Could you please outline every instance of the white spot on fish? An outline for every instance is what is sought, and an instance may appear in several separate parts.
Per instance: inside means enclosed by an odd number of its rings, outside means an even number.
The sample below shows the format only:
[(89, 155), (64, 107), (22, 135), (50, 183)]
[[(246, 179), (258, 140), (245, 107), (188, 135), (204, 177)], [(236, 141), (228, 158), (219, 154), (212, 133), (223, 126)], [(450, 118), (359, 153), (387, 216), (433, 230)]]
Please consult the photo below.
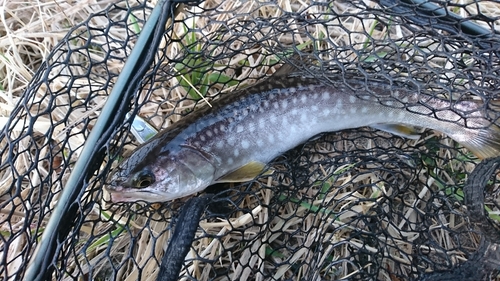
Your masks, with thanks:
[(317, 111), (319, 110), (318, 106), (314, 105), (311, 107), (311, 110), (316, 112)]
[(248, 127), (249, 132), (254, 132), (256, 130), (255, 125), (254, 123), (250, 123), (249, 122)]
[(226, 158), (228, 159), (226, 160), (228, 165), (232, 165), (234, 162), (233, 158), (229, 157), (230, 158)]
[(268, 134), (268, 141), (272, 143), (274, 143), (275, 139), (273, 134)]
[(207, 130), (206, 133), (207, 137), (209, 137), (209, 138), (213, 136), (213, 134), (211, 130)]
[(304, 123), (308, 120), (308, 117), (306, 113), (304, 112), (303, 112), (300, 117), (300, 121)]
[(269, 101), (267, 101), (267, 100), (263, 102), (263, 107), (268, 108), (270, 104)]
[(233, 151), (233, 155), (236, 157), (240, 156), (239, 155), (239, 151), (240, 150), (236, 149)]
[(228, 142), (226, 143), (230, 146), (233, 146), (235, 143), (235, 137), (231, 136), (232, 137), (228, 137), (226, 141)]
[(260, 124), (258, 125), (260, 129), (264, 129), (265, 127), (265, 122), (263, 121), (258, 123)]
[(351, 107), (350, 110), (351, 115), (352, 114), (356, 113), (357, 109), (356, 107)]
[(323, 100), (327, 100), (330, 99), (330, 93), (327, 91), (326, 91), (322, 93), (322, 98)]
[(394, 117), (394, 113), (391, 109), (391, 111), (389, 111), (388, 116), (390, 118)]
[(330, 109), (326, 108), (322, 111), (322, 112), (325, 117), (329, 115), (330, 113)]
[(287, 100), (283, 100), (281, 103), (282, 108), (285, 109), (288, 107), (288, 101)]
[(302, 94), (300, 98), (302, 103), (306, 103), (307, 99), (307, 96), (304, 94)]
[(203, 143), (204, 142), (206, 141), (206, 137), (202, 134), (200, 135), (200, 139)]
[(394, 106), (394, 102), (392, 101), (386, 101), (384, 104), (388, 106)]
[(262, 147), (264, 144), (263, 140), (259, 138), (256, 140), (256, 144), (260, 147)]
[(362, 113), (367, 113), (368, 112), (368, 108), (365, 106), (366, 107), (362, 107), (361, 110)]
[(317, 99), (319, 95), (317, 92), (315, 92), (312, 97), (313, 99)]
[(241, 113), (243, 117), (247, 116), (249, 112), (249, 110), (250, 109), (247, 108), (243, 109)]
[(298, 114), (299, 112), (297, 108), (295, 108), (291, 110), (292, 117), (293, 116), (299, 115)]
[(278, 102), (274, 102), (273, 105), (274, 109), (279, 109), (279, 103)]
[(243, 140), (241, 143), (242, 148), (244, 149), (248, 149), (250, 145), (248, 141), (247, 140)]
[(297, 104), (298, 100), (297, 97), (294, 97), (292, 100), (292, 102), (294, 105)]
[(278, 123), (277, 122), (277, 117), (275, 115), (271, 115), (269, 118), (270, 122), (274, 124)]
[(224, 142), (222, 141), (218, 141), (216, 144), (216, 148), (218, 149), (222, 149), (224, 146)]
[(226, 130), (226, 128), (222, 123), (219, 128), (221, 132), (225, 132)]
[(213, 129), (214, 136), (215, 135), (219, 134), (218, 133), (218, 130), (215, 126)]
[(292, 87), (288, 89), (290, 93), (295, 93), (296, 92), (296, 88), (294, 87)]
[(243, 132), (244, 131), (244, 127), (242, 125), (238, 125), (236, 128), (236, 132), (239, 133)]
[(401, 119), (405, 119), (406, 113), (405, 111), (400, 111), (398, 115), (398, 118)]
[(342, 107), (343, 109), (343, 103), (341, 99), (339, 99), (337, 103), (333, 109), (333, 113), (336, 114), (342, 114), (343, 112)]
[(356, 101), (356, 97), (352, 95), (349, 97), (350, 104), (351, 103), (355, 103)]

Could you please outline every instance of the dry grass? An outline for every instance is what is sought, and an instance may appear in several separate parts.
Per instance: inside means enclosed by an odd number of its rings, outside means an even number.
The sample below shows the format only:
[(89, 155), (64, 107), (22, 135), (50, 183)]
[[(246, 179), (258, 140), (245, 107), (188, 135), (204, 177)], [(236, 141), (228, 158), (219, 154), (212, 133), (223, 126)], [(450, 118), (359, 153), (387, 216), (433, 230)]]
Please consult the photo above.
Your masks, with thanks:
[[(32, 1), (0, 0), (0, 127), (4, 125), (37, 69), (57, 43), (64, 37), (71, 27), (87, 19), (89, 15), (102, 9), (114, 1)], [(341, 227), (358, 215), (370, 212), (371, 203), (359, 203), (361, 198), (367, 199), (394, 192), (378, 185), (379, 189), (363, 190), (359, 192), (334, 192), (334, 188), (321, 200), (310, 202), (309, 206), (301, 205), (297, 210), (297, 204), (292, 202), (279, 216), (289, 218), (287, 221), (275, 219), (268, 228), (286, 233), (293, 233), (299, 228), (307, 229), (314, 224), (317, 228), (304, 237), (296, 237), (296, 244), (309, 246), (317, 242), (320, 232), (327, 232), (330, 226)], [(151, 255), (160, 260), (163, 252), (161, 246), (167, 243), (170, 233), (163, 231), (168, 226), (168, 222), (151, 222), (141, 215), (130, 221), (124, 218), (129, 215), (128, 211), (111, 213), (101, 209), (101, 205), (96, 205), (92, 214), (96, 219), (111, 215), (112, 219), (104, 219), (93, 226), (83, 226), (82, 237), (101, 236), (118, 223), (127, 224), (131, 232), (141, 231), (136, 240), (136, 265), (127, 261), (125, 255), (119, 262), (129, 263), (119, 271), (117, 280), (138, 280), (141, 273), (142, 280), (154, 280), (158, 270), (158, 263)], [(246, 233), (258, 233), (260, 228), (252, 225), (253, 221), (261, 224), (267, 221), (270, 215), (268, 209), (249, 201), (242, 208), (251, 206), (252, 213), (235, 213), (231, 219), (214, 222), (201, 221), (200, 225), (205, 232), (219, 235), (230, 234), (226, 240), (200, 239), (194, 247), (202, 258), (215, 258), (221, 249), (233, 244), (241, 238), (230, 232), (234, 227), (247, 226)], [(220, 13), (213, 18), (230, 24), (253, 17), (280, 16), (286, 11), (306, 10), (311, 16), (323, 12), (316, 6), (310, 9), (305, 1), (278, 1), (276, 6), (267, 5), (257, 9), (258, 2), (214, 1), (205, 1), (202, 7), (207, 8), (217, 6), (220, 11), (236, 11), (242, 14), (251, 11), (248, 15), (236, 17), (231, 13)], [(251, 268), (262, 268), (266, 267), (264, 243), (277, 243), (280, 237), (268, 231), (250, 248), (245, 249), (240, 255), (238, 264), (230, 264), (227, 259), (214, 266), (231, 267), (233, 279), (245, 280), (252, 273), (241, 265), (249, 264)], [(355, 44), (362, 47), (368, 38), (364, 32), (377, 24), (375, 20), (352, 17), (341, 23), (353, 33), (347, 33), (341, 27), (326, 31), (319, 25), (311, 27), (307, 30), (317, 38), (323, 34), (335, 34), (335, 44), (342, 45)], [(412, 229), (404, 224), (419, 224), (416, 213), (421, 201), (429, 197), (431, 190), (424, 188), (417, 194), (410, 194), (405, 205), (416, 207), (404, 209), (406, 220), (393, 222), (383, 221), (395, 238), (394, 242), (401, 248), (407, 248), (409, 253), (416, 250), (405, 241), (415, 233), (400, 231), (393, 226)], [(170, 113), (174, 107), (172, 103), (158, 110), (158, 101), (163, 101), (166, 95), (166, 89), (155, 91), (151, 98), (152, 102), (141, 108), (141, 115), (151, 117), (151, 121), (159, 127), (168, 124), (161, 115)], [(267, 56), (242, 54), (223, 63), (235, 64), (248, 57), (249, 66), (238, 77), (260, 77), (270, 69), (259, 67)], [(336, 220), (328, 219), (319, 222), (317, 216), (307, 215), (311, 206), (320, 208), (326, 202), (339, 202), (340, 209), (349, 206), (351, 211), (345, 212)], [(347, 183), (372, 185), (379, 179), (378, 175), (366, 174), (361, 177), (348, 172), (330, 182), (331, 186), (341, 186)], [(102, 258), (106, 248), (102, 245), (86, 250), (87, 257), (77, 257), (81, 262), (88, 258), (88, 266), (82, 268), (84, 274), (95, 268), (104, 267)], [(0, 231), (15, 231), (15, 223), (22, 222), (25, 210), (17, 210), (20, 202), (12, 202), (11, 206), (3, 209), (0, 216), (8, 215), (10, 207), (14, 215), (10, 225), (2, 225)], [(364, 243), (352, 238), (341, 251), (326, 249), (320, 263), (332, 256), (340, 258), (349, 254), (348, 244), (355, 249)], [(8, 265), (13, 269), (23, 261), (18, 256), (26, 241), (21, 238), (10, 244), (11, 250), (7, 260), (19, 260)], [(131, 235), (122, 235), (114, 240), (110, 254), (118, 256), (130, 245)], [(208, 17), (196, 19), (195, 23), (202, 33), (208, 34), (223, 27), (220, 23), (207, 25)], [(200, 267), (199, 262), (193, 262), (185, 269), (202, 281), (208, 277), (207, 268)], [(468, 6), (472, 10), (480, 6), (482, 12), (492, 16), (500, 15), (500, 9), (491, 1), (478, 6)], [(334, 1), (334, 11), (356, 14), (356, 9), (342, 1)], [(295, 38), (283, 33), (279, 40), (286, 43), (307, 44), (307, 38), (299, 36)], [(294, 252), (289, 261), (311, 262), (307, 251)], [(270, 188), (261, 190), (259, 196), (262, 204), (269, 204), (273, 195)], [(0, 194), (4, 194), (12, 182), (12, 178), (4, 174), (0, 182)], [(182, 48), (180, 43), (169, 45), (166, 51), (170, 57), (177, 57)], [(273, 273), (275, 279), (288, 278), (289, 266), (282, 266)], [(439, 170), (439, 176), (451, 183), (453, 177), (448, 174), (453, 169), (465, 169), (457, 163), (456, 168)], [(345, 167), (322, 167), (324, 174), (315, 175), (319, 178), (334, 174)], [(92, 112), (76, 112), (71, 123), (78, 124), (83, 118), (97, 113)], [(47, 132), (50, 122), (40, 119), (35, 130), (40, 134)], [(453, 239), (445, 231), (440, 235), (443, 244), (453, 248)], [(29, 166), (30, 156), (26, 156), (15, 162), (19, 170)], [(86, 141), (81, 134), (71, 140), (71, 147), (78, 148)], [(421, 180), (429, 186), (439, 188), (431, 177), (423, 172)], [(321, 186), (305, 189), (296, 197), (309, 196), (319, 190)], [(455, 224), (453, 215), (442, 219), (447, 221), (450, 228), (460, 228), (462, 222)], [(370, 36), (381, 39), (388, 31), (375, 29)], [(91, 23), (96, 26), (107, 26), (106, 18), (98, 18)], [(181, 99), (188, 93), (178, 86), (173, 94)], [(410, 268), (413, 262), (406, 257), (394, 257)], [(348, 230), (332, 238), (344, 242), (349, 234)], [(175, 30), (179, 39), (186, 32), (180, 24)], [(60, 127), (57, 134), (61, 139), (66, 136), (67, 128)], [(192, 106), (192, 102), (186, 102), (175, 109), (181, 111)], [(85, 91), (78, 94), (82, 100), (94, 85), (88, 85)], [(105, 98), (95, 101), (95, 110), (100, 110)], [(120, 69), (121, 64), (109, 61), (110, 68)], [(324, 44), (316, 46), (320, 51), (332, 47)], [(376, 144), (368, 141), (363, 147), (372, 149)], [(193, 17), (187, 17), (186, 25), (193, 26)], [(258, 54), (261, 50), (256, 47), (247, 53)], [(435, 167), (445, 167), (451, 164), (438, 162)], [(396, 26), (393, 32), (403, 34), (403, 30)], [(353, 52), (344, 59), (357, 59)], [(274, 184), (270, 178), (265, 184), (271, 188)], [(450, 152), (441, 150), (442, 160)], [(390, 276), (378, 276), (385, 280), (395, 280)], [(331, 151), (332, 147), (327, 146), (319, 148), (325, 151)], [(464, 168), (469, 171), (474, 167), (471, 163)], [(348, 272), (336, 272), (341, 276), (352, 274)], [(74, 260), (68, 264), (68, 268), (75, 267)], [(187, 15), (180, 13), (177, 19), (182, 19)], [(49, 170), (40, 176), (51, 176)], [(61, 87), (68, 81), (60, 80)], [(37, 181), (26, 185), (37, 186)], [(260, 281), (262, 276), (251, 276)], [(125, 34), (112, 34), (117, 38)], [(148, 231), (143, 229), (149, 221)], [(443, 67), (453, 67), (445, 62)], [(19, 131), (24, 130), (23, 126), (19, 124)], [(51, 192), (61, 188), (57, 185)], [(445, 140), (449, 145), (454, 146), (449, 140)], [(272, 257), (278, 262), (281, 257)], [(68, 103), (62, 99), (59, 104)], [(270, 30), (262, 30), (263, 35)], [(28, 148), (28, 143), (20, 143)], [(72, 42), (79, 45), (85, 42)], [(375, 248), (366, 250), (376, 252)], [(437, 65), (442, 62), (430, 62)], [(61, 106), (59, 110), (68, 109)], [(99, 59), (99, 54), (93, 54)], [(178, 116), (171, 121), (177, 121)], [(385, 265), (394, 268), (392, 264)]]

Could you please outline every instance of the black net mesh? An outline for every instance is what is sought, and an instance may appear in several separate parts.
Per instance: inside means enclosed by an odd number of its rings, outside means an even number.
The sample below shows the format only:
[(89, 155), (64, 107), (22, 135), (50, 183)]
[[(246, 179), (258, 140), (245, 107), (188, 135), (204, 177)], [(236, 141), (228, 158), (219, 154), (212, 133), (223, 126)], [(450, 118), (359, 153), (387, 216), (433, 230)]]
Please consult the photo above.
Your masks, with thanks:
[[(425, 130), (418, 140), (409, 140), (367, 127), (325, 134), (287, 152), (270, 163), (275, 172), (241, 184), (216, 184), (202, 193), (213, 195), (197, 223), (197, 230), (178, 274), (185, 280), (409, 280), (433, 277), (432, 273), (451, 272), (483, 250), (485, 235), (469, 219), (462, 189), (479, 160), (468, 150), (438, 132)], [(221, 95), (229, 95), (238, 89), (262, 81), (287, 61), (311, 76), (342, 80), (347, 75), (359, 77), (363, 81), (378, 80), (389, 85), (405, 85), (416, 91), (455, 102), (461, 99), (475, 100), (483, 104), (490, 122), (496, 122), (495, 101), (498, 97), (499, 77), (498, 39), (494, 33), (500, 11), (500, 3), (493, 1), (432, 1), (414, 4), (410, 1), (292, 1), (207, 1), (179, 6), (174, 21), (169, 22), (154, 61), (130, 104), (132, 111), (158, 128), (166, 128), (206, 103)], [(0, 280), (19, 280), (23, 277), (55, 205), (89, 134), (152, 8), (151, 4), (129, 1), (110, 5), (106, 10), (94, 14), (70, 32), (46, 59), (13, 112), (1, 136), (0, 197)], [(47, 280), (155, 280), (174, 227), (187, 218), (179, 215), (186, 198), (160, 204), (112, 203), (103, 188), (111, 168), (139, 144), (129, 131), (130, 117), (115, 132), (92, 164), (96, 172), (86, 176), (81, 201), (69, 205), (67, 212), (77, 216), (67, 222), (67, 235), (58, 237), (57, 254), (46, 262), (53, 270)], [(493, 226), (498, 222), (497, 179), (493, 175), (486, 188), (486, 209)], [(472, 278), (495, 279), (497, 262), (480, 258)], [(443, 8), (429, 10), (428, 3)], [(438, 109), (429, 107), (431, 116)]]

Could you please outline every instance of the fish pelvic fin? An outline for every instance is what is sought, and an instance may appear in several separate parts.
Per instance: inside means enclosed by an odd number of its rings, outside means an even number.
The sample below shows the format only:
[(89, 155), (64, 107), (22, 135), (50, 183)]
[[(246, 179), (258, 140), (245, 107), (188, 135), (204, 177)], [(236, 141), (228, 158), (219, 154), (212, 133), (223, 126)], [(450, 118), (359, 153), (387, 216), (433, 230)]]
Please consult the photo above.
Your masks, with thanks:
[(412, 139), (419, 139), (421, 135), (420, 131), (415, 127), (414, 126), (399, 124), (383, 123), (379, 123), (381, 124), (374, 124), (369, 126), (372, 127), (372, 128), (388, 132), (405, 138)]
[(258, 176), (262, 174), (263, 175), (271, 175), (274, 171), (270, 169), (266, 171), (264, 171), (266, 164), (256, 161), (252, 161), (237, 169), (232, 171), (215, 181), (219, 183), (224, 182), (244, 182), (252, 180)]
[(481, 129), (478, 134), (475, 138), (471, 138), (467, 141), (459, 141), (459, 143), (471, 151), (477, 158), (483, 159), (497, 157), (500, 155), (500, 127), (494, 124), (485, 129)]

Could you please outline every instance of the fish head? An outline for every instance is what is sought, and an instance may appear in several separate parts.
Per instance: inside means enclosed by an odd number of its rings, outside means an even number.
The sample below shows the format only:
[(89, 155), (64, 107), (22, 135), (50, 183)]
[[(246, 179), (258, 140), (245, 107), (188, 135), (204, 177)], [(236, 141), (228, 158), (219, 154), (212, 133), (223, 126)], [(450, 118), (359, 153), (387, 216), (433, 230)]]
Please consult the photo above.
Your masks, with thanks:
[(164, 202), (193, 194), (204, 189), (214, 181), (215, 166), (209, 155), (202, 151), (189, 146), (184, 146), (174, 152), (168, 151), (160, 153), (159, 151), (148, 151), (147, 156), (144, 156), (144, 151), (137, 150), (117, 167), (116, 171), (111, 175), (107, 189), (111, 196), (111, 202), (132, 202), (136, 201), (157, 202)]

